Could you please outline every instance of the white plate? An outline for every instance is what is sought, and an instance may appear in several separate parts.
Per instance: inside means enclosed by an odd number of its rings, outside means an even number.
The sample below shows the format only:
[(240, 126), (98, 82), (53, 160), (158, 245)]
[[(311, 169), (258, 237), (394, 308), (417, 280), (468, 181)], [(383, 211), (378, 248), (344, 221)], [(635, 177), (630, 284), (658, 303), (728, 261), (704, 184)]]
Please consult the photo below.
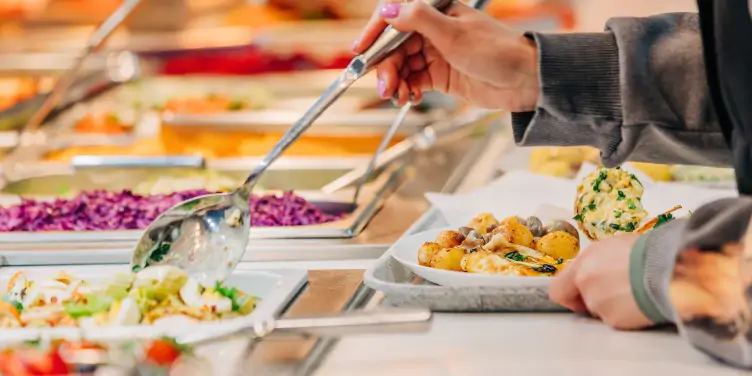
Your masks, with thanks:
[[(69, 328), (34, 328), (0, 329), (0, 344), (40, 338), (65, 338), (69, 339), (86, 338), (93, 340), (104, 340), (138, 338), (153, 338), (161, 335), (178, 336), (199, 331), (213, 331), (224, 330), (235, 325), (244, 325), (250, 322), (277, 317), (294, 298), (307, 281), (307, 272), (303, 270), (237, 270), (225, 281), (227, 285), (259, 298), (259, 302), (256, 308), (250, 315), (228, 320), (185, 325), (174, 322), (170, 325), (158, 326), (131, 326), (105, 327), (93, 329)], [(114, 273), (129, 272), (127, 265), (92, 265), (90, 266), (74, 266), (7, 268), (0, 269), (0, 291), (6, 291), (7, 282), (16, 271), (22, 270), (30, 280), (49, 278), (62, 269), (82, 279), (91, 280), (101, 279)]]
[(426, 242), (433, 242), (440, 231), (448, 230), (456, 230), (455, 226), (438, 229), (433, 229), (404, 237), (397, 241), (390, 249), (392, 257), (416, 274), (426, 280), (439, 285), (449, 287), (547, 287), (552, 277), (527, 277), (480, 274), (450, 271), (422, 266), (418, 263), (418, 249)]

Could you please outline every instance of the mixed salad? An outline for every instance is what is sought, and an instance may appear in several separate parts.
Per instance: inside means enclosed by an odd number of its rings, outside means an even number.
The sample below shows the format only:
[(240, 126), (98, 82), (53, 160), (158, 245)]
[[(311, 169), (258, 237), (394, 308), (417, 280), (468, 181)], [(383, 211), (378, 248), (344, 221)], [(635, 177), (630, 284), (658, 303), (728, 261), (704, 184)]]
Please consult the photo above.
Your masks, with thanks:
[(5, 293), (0, 298), (0, 328), (41, 327), (91, 327), (137, 325), (148, 325), (169, 317), (181, 316), (197, 322), (224, 319), (247, 315), (255, 309), (257, 298), (218, 282), (213, 286), (203, 286), (180, 269), (170, 266), (154, 266), (142, 270), (137, 273), (125, 273), (113, 275), (101, 281), (87, 281), (61, 271), (51, 279), (31, 280), (19, 271), (9, 280)]
[[(193, 348), (179, 344), (172, 338), (164, 337), (148, 341), (126, 341), (114, 343), (102, 343), (56, 340), (50, 342), (30, 341), (0, 349), (0, 374), (6, 376), (57, 375), (90, 374), (125, 375), (139, 374), (144, 375), (167, 375), (180, 364), (195, 359)], [(130, 372), (135, 368), (138, 372)]]

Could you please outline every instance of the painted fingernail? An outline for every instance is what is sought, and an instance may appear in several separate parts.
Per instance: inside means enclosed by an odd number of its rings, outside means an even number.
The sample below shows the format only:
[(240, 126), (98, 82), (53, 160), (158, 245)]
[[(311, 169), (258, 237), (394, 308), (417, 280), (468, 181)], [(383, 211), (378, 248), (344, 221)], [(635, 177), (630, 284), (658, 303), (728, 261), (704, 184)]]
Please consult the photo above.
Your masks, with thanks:
[(351, 49), (354, 53), (355, 52), (357, 48), (360, 43), (361, 38), (359, 37), (355, 39), (351, 47)]
[(386, 84), (384, 80), (380, 78), (379, 77), (377, 84), (377, 88), (379, 95), (383, 98), (387, 97), (386, 96)]
[(402, 3), (390, 3), (389, 4), (385, 4), (380, 10), (380, 16), (387, 19), (396, 18), (399, 14)]

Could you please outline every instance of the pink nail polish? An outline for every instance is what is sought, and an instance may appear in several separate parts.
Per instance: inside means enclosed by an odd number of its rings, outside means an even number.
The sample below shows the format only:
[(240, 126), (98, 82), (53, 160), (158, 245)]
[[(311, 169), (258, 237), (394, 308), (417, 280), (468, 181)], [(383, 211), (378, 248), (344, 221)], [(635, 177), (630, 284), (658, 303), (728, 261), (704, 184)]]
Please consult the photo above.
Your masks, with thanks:
[(383, 98), (387, 97), (386, 96), (386, 84), (384, 80), (380, 78), (379, 77), (377, 84), (377, 88), (379, 95)]
[(355, 51), (360, 42), (361, 38), (359, 36), (353, 43), (350, 50)]
[(380, 10), (380, 16), (387, 19), (396, 18), (399, 14), (402, 3), (388, 3), (383, 6)]

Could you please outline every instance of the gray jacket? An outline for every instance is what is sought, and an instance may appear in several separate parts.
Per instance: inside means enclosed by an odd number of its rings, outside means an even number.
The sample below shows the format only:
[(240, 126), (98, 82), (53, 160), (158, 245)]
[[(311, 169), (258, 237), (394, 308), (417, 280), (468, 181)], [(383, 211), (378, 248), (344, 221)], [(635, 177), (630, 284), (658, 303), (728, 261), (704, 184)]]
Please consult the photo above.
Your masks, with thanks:
[[(535, 112), (513, 114), (514, 141), (523, 146), (549, 145), (558, 146), (590, 145), (600, 149), (603, 163), (608, 166), (616, 166), (626, 161), (727, 166), (732, 165), (733, 156), (719, 125), (708, 90), (698, 14), (683, 13), (641, 18), (619, 18), (610, 20), (604, 33), (554, 34), (529, 33), (528, 37), (535, 39), (539, 48), (541, 95)], [(632, 289), (641, 311), (656, 324), (674, 322), (693, 345), (712, 356), (742, 367), (752, 367), (752, 328), (750, 316), (752, 289), (746, 290), (752, 280), (752, 252), (749, 268), (742, 268), (746, 254), (742, 244), (752, 213), (752, 198), (745, 197), (723, 200), (706, 205), (686, 220), (676, 220), (644, 235), (633, 249), (630, 270)]]

